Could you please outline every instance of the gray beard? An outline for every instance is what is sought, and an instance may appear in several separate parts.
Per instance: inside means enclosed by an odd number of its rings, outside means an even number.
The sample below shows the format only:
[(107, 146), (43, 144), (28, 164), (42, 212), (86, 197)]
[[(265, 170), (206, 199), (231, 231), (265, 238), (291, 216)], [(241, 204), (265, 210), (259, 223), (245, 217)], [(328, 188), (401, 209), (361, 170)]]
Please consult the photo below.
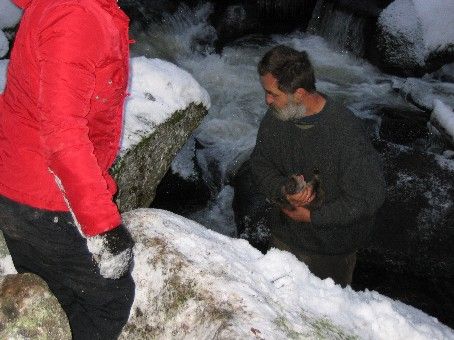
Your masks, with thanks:
[(305, 116), (307, 109), (303, 104), (296, 104), (295, 102), (291, 101), (290, 101), (285, 108), (282, 109), (272, 106), (272, 111), (275, 117), (283, 121), (296, 121)]

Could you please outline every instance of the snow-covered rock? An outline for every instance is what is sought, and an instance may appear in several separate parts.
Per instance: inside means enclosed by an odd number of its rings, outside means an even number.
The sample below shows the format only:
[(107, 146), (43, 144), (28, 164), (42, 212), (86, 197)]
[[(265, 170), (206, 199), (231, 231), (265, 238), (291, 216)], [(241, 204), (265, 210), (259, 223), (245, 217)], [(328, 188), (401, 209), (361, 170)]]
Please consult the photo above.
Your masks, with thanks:
[(454, 331), (421, 311), (372, 291), (355, 291), (335, 285), (331, 279), (321, 280), (310, 273), (307, 267), (288, 252), (273, 249), (264, 255), (244, 240), (230, 238), (210, 230), (195, 222), (164, 210), (152, 209), (138, 209), (123, 214), (124, 222), (135, 242), (132, 274), (136, 287), (135, 297), (128, 321), (119, 339), (317, 339), (321, 338), (334, 339), (356, 338), (361, 339), (454, 339)]
[(117, 183), (118, 189), (116, 196), (116, 203), (121, 211), (127, 211), (135, 208), (144, 207), (149, 207), (155, 196), (156, 188), (168, 170), (172, 161), (180, 150), (184, 145), (191, 134), (200, 123), (208, 110), (202, 105), (191, 104), (188, 108), (174, 112), (165, 122), (160, 124), (148, 135), (144, 136), (138, 144), (134, 146), (126, 153), (118, 159), (111, 172)]
[(386, 69), (389, 71), (404, 75), (421, 75), (436, 70), (449, 60), (454, 60), (454, 44), (452, 38), (454, 31), (454, 2), (450, 0), (438, 0), (434, 1), (418, 0), (395, 0), (381, 12), (377, 23), (378, 31), (379, 50)]
[(136, 57), (131, 59), (131, 65), (130, 96), (125, 105), (125, 117), (120, 152), (111, 172), (118, 185), (118, 192), (116, 196), (116, 203), (121, 211), (125, 211), (140, 207), (149, 207), (155, 195), (155, 189), (169, 168), (172, 161), (207, 113), (210, 106), (210, 99), (208, 94), (189, 73), (169, 62), (158, 59), (151, 59), (144, 57)]

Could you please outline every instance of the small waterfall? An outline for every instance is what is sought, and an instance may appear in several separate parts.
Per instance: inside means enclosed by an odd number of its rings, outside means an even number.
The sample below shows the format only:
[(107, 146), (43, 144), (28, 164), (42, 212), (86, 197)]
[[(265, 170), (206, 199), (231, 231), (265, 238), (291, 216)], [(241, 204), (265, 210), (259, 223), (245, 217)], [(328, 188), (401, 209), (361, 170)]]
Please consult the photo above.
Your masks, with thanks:
[(365, 37), (364, 32), (366, 23), (366, 19), (344, 11), (337, 9), (334, 1), (324, 0), (318, 0), (315, 7), (308, 25), (307, 33), (322, 36), (332, 48), (341, 53), (352, 53), (356, 56), (363, 57), (365, 48)]

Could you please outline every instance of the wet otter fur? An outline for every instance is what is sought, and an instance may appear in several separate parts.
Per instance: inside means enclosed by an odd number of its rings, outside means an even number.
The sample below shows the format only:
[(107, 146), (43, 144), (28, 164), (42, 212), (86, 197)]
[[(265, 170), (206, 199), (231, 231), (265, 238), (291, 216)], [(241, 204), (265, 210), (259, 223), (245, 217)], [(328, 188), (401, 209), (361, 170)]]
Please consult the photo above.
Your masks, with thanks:
[(286, 194), (292, 195), (300, 192), (308, 185), (312, 186), (312, 190), (315, 195), (314, 200), (309, 204), (305, 206), (312, 210), (319, 209), (324, 202), (325, 194), (322, 188), (322, 185), (320, 171), (317, 169), (313, 169), (313, 176), (310, 182), (306, 182), (303, 178), (303, 176), (295, 175), (289, 176), (287, 180), (284, 184), (282, 188), (282, 193), (281, 197), (277, 197), (273, 198), (273, 202), (281, 207), (289, 210), (293, 210), (295, 209), (286, 198)]

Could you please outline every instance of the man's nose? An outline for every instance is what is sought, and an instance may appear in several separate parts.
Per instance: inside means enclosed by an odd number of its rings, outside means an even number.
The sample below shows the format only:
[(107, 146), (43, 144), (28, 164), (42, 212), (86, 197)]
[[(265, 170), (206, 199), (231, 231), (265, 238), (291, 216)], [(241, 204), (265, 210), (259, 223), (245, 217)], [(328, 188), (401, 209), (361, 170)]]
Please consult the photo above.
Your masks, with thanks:
[(265, 101), (267, 105), (271, 105), (273, 102), (273, 96), (270, 94), (266, 94), (265, 97)]

